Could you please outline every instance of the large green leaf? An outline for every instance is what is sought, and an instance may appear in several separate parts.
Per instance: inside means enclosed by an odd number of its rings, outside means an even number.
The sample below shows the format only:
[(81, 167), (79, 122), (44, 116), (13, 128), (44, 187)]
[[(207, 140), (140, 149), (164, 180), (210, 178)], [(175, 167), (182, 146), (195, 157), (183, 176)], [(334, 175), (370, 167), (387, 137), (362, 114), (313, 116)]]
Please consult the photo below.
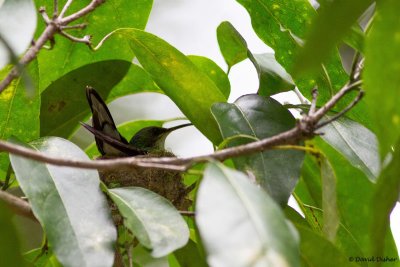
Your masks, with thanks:
[(26, 50), (31, 43), (36, 27), (36, 9), (32, 0), (5, 0), (0, 3), (0, 68), (3, 68), (6, 64), (10, 62), (10, 54), (3, 42), (7, 42), (6, 43), (15, 55), (20, 55)]
[[(43, 227), (50, 245), (60, 262), (65, 266), (112, 266), (114, 255), (113, 245), (116, 240), (116, 231), (111, 218), (109, 208), (105, 197), (99, 187), (100, 181), (97, 171), (55, 166), (41, 163), (10, 154), (11, 162), (20, 186), (31, 204), (33, 212)], [(71, 158), (77, 160), (88, 160), (87, 156), (78, 147), (66, 140), (54, 137), (49, 137), (32, 142), (26, 146), (49, 156)]]
[(208, 138), (216, 145), (222, 140), (216, 123), (211, 114), (210, 109), (211, 105), (216, 102), (225, 102), (226, 98), (210, 78), (200, 70), (189, 59), (179, 51), (163, 40), (149, 33), (135, 29), (122, 29), (114, 33), (124, 37), (129, 43), (137, 58), (145, 70), (150, 73), (154, 80), (167, 96), (171, 98), (191, 122)]
[[(23, 141), (30, 141), (39, 137), (39, 126), (40, 102), (40, 97), (36, 90), (37, 86), (36, 82), (34, 85), (35, 90), (33, 94), (27, 93), (30, 90), (27, 90), (30, 85), (31, 80), (29, 78), (37, 79), (37, 62), (33, 61), (25, 71), (22, 76), (14, 80), (0, 95), (0, 139), (4, 140), (14, 135)], [(9, 165), (9, 161), (8, 156), (4, 153), (0, 153), (0, 170), (6, 172)], [(3, 79), (9, 70), (9, 68), (5, 68), (0, 73), (0, 80)]]
[(32, 264), (33, 266), (38, 267), (62, 267), (55, 256), (49, 248), (46, 249), (48, 250), (45, 250), (41, 248), (37, 248), (30, 251), (25, 254), (24, 255), (25, 260)]
[(212, 266), (300, 266), (298, 247), (298, 237), (293, 226), (288, 224), (279, 206), (262, 190), (250, 181), (248, 177), (242, 173), (228, 168), (218, 163), (210, 163), (207, 167), (197, 195), (196, 210), (196, 222), (207, 252), (207, 261)]
[[(118, 131), (128, 140), (129, 140), (141, 129), (145, 127), (154, 126), (162, 127), (165, 121), (155, 120), (148, 120), (144, 121), (140, 120), (138, 121), (133, 121), (124, 123), (117, 126)], [(95, 142), (92, 142), (85, 150), (86, 154), (90, 157), (88, 158), (93, 158), (100, 155)]]
[(336, 45), (350, 32), (351, 28), (362, 14), (374, 1), (372, 0), (355, 0), (351, 1), (343, 0), (337, 0), (333, 1), (330, 1), (319, 9), (318, 15), (313, 22), (306, 40), (306, 42), (296, 61), (296, 70), (300, 72), (305, 72), (309, 70), (319, 68), (322, 62), (326, 60)]
[(215, 62), (208, 58), (200, 56), (190, 55), (187, 57), (201, 70), (211, 79), (220, 90), (223, 95), (224, 95), (226, 99), (228, 99), (230, 94), (230, 83), (229, 79), (227, 75)]
[[(400, 66), (397, 59), (400, 57), (400, 38), (398, 33), (400, 26), (400, 17), (397, 12), (400, 7), (400, 2), (395, 0), (388, 0), (386, 1), (378, 1), (375, 19), (370, 33), (367, 37), (365, 57), (365, 71), (363, 75), (366, 93), (366, 100), (370, 109), (372, 110), (371, 114), (376, 126), (376, 132), (380, 145), (381, 155), (385, 156), (390, 150), (400, 136), (400, 106), (397, 101), (400, 97), (400, 92), (399, 88), (400, 84)], [(382, 44), (383, 39), (385, 43), (384, 50)]]
[[(394, 155), (389, 165), (384, 170), (378, 180), (375, 193), (372, 199), (371, 205), (373, 208), (373, 219), (370, 230), (371, 244), (371, 255), (398, 257), (398, 254), (388, 255), (384, 254), (385, 240), (390, 224), (390, 215), (400, 195), (400, 170), (399, 166), (400, 158), (400, 138), (399, 141), (395, 147)], [(375, 262), (376, 266), (380, 266), (382, 262)]]
[(1, 235), (0, 242), (0, 266), (15, 267), (25, 266), (21, 253), (20, 248), (19, 240), (16, 229), (12, 221), (12, 215), (2, 201), (0, 201), (0, 237)]
[(174, 252), (174, 255), (179, 263), (180, 267), (208, 267), (206, 261), (201, 255), (197, 246), (196, 242), (195, 242), (190, 239), (188, 243), (182, 248)]
[[(275, 50), (275, 58), (290, 74), (293, 69), (295, 61), (295, 55), (300, 47), (301, 39), (305, 38), (307, 29), (316, 13), (308, 0), (297, 0), (293, 1), (275, 0), (237, 0), (240, 4), (244, 6), (250, 15), (253, 28), (262, 41)], [(325, 101), (345, 83), (347, 79), (347, 75), (342, 67), (340, 58), (336, 50), (335, 51), (318, 71), (316, 75), (304, 77), (293, 77), (297, 86), (304, 95), (309, 97), (311, 92), (311, 88), (318, 84), (320, 95), (320, 100)]]
[[(347, 158), (351, 164), (364, 172), (371, 181), (376, 181), (380, 171), (380, 160), (378, 148), (378, 143), (375, 134), (362, 125), (346, 117), (342, 117), (321, 128), (321, 132), (323, 132), (322, 138)], [(332, 115), (326, 115), (324, 119), (330, 119)]]
[[(115, 36), (98, 51), (94, 52), (84, 44), (72, 42), (61, 36), (57, 35), (55, 45), (52, 50), (44, 50), (38, 55), (40, 74), (40, 87), (42, 90), (47, 87), (54, 81), (73, 70), (87, 64), (103, 60), (118, 59), (131, 61), (134, 56), (130, 50), (127, 42)], [(152, 0), (108, 0), (105, 3), (84, 17), (74, 23), (88, 23), (87, 29), (81, 30), (74, 30), (67, 32), (73, 35), (79, 37), (86, 35), (91, 35), (94, 44), (100, 41), (105, 35), (118, 28), (130, 27), (144, 29), (152, 6)], [(73, 1), (67, 15), (87, 5), (89, 1)], [(43, 6), (47, 8), (48, 12), (52, 12), (53, 0), (38, 0), (36, 6)], [(66, 1), (58, 1), (61, 8)], [(43, 31), (43, 23), (41, 22), (42, 27), (37, 32)]]
[[(270, 137), (295, 127), (295, 120), (288, 110), (275, 100), (271, 98), (266, 98), (256, 95), (246, 95), (241, 97), (232, 104), (224, 103), (218, 103), (212, 106), (212, 111), (219, 125), (222, 134), (225, 139), (239, 135), (247, 135), (255, 137), (255, 139), (262, 139)], [(233, 161), (238, 169), (252, 172), (263, 187), (279, 204), (285, 205), (299, 177), (304, 155), (303, 151), (287, 150), (271, 150), (263, 152), (257, 153), (251, 155), (234, 158)], [(241, 138), (231, 141), (229, 144), (231, 147), (251, 142), (255, 140)]]
[(189, 231), (188, 226), (174, 206), (167, 200), (161, 196), (147, 189), (138, 187), (129, 187), (125, 188), (116, 188), (108, 190), (111, 198), (117, 206), (124, 219), (125, 226), (132, 232), (142, 245), (149, 249), (152, 249), (152, 256), (159, 258), (167, 255), (173, 251), (184, 246), (188, 242), (189, 236)]
[(85, 87), (89, 85), (95, 88), (103, 98), (109, 101), (122, 96), (139, 92), (152, 91), (159, 91), (149, 76), (143, 69), (136, 65), (124, 60), (107, 60), (86, 65), (72, 71), (52, 83), (42, 94), (42, 102), (40, 118), (41, 124), (41, 136), (53, 135), (67, 138), (78, 128), (79, 122), (87, 118), (90, 112), (90, 108), (86, 98)]
[(302, 260), (302, 266), (307, 267), (321, 266), (328, 267), (335, 267), (339, 266), (348, 267), (354, 266), (352, 267), (360, 266), (350, 261), (349, 262), (349, 258), (342, 254), (332, 243), (310, 230), (301, 226), (296, 226), (297, 229), (300, 235), (300, 253)]

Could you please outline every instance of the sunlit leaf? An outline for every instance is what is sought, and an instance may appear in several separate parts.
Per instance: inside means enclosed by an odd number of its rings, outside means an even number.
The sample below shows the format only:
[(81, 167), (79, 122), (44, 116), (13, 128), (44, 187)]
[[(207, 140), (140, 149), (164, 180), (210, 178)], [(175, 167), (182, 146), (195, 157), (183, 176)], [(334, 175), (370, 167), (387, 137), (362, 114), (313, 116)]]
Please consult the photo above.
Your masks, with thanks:
[(13, 216), (4, 203), (4, 202), (0, 200), (0, 237), (1, 235), (0, 242), (0, 266), (15, 267), (26, 266), (22, 257), (20, 249), (19, 238), (17, 234), (16, 228), (12, 221), (12, 216)]
[(317, 69), (329, 56), (335, 46), (345, 35), (349, 33), (351, 28), (362, 14), (373, 2), (373, 0), (355, 0), (353, 1), (339, 0), (330, 1), (319, 9), (318, 15), (313, 22), (308, 36), (303, 49), (297, 58), (296, 69), (299, 72), (305, 72), (311, 69)]
[(20, 55), (26, 50), (31, 43), (36, 27), (36, 9), (32, 0), (5, 0), (0, 3), (0, 69), (10, 62), (10, 52), (6, 47), (5, 42), (15, 55)]
[(210, 78), (197, 68), (195, 64), (191, 62), (189, 58), (163, 40), (149, 33), (135, 29), (122, 29), (114, 33), (124, 37), (129, 43), (137, 58), (145, 70), (150, 73), (156, 83), (165, 94), (172, 99), (189, 120), (209, 139), (216, 144), (222, 140), (216, 124), (211, 114), (210, 109), (211, 105), (216, 102), (225, 102), (226, 98)]
[(188, 58), (201, 70), (211, 79), (220, 90), (227, 100), (229, 98), (230, 92), (230, 82), (226, 73), (213, 61), (212, 60), (205, 57), (197, 56), (193, 55), (189, 55)]
[(41, 128), (41, 136), (53, 135), (67, 138), (79, 127), (79, 123), (89, 116), (90, 112), (90, 108), (86, 98), (85, 89), (87, 85), (93, 86), (106, 101), (111, 101), (119, 97), (139, 92), (158, 91), (152, 80), (146, 72), (138, 66), (127, 61), (119, 60), (107, 60), (86, 65), (72, 71), (52, 83), (42, 94), (42, 103), (40, 116)]
[[(39, 118), (41, 101), (38, 92), (36, 91), (37, 83), (33, 84), (28, 84), (31, 82), (36, 80), (38, 75), (37, 62), (33, 61), (27, 68), (23, 75), (12, 82), (0, 95), (0, 139), (4, 140), (14, 135), (23, 141), (30, 141), (39, 137)], [(8, 156), (4, 153), (0, 153), (0, 169), (6, 172), (9, 165), (9, 161)], [(10, 69), (5, 67), (0, 73), (0, 80), (3, 79)], [(32, 94), (28, 93), (28, 87), (34, 85), (35, 90)]]
[[(295, 126), (295, 120), (291, 114), (280, 104), (275, 100), (271, 98), (266, 98), (256, 95), (246, 95), (241, 97), (232, 104), (224, 103), (217, 103), (212, 107), (212, 111), (219, 125), (222, 134), (225, 139), (234, 136), (243, 134), (255, 137), (257, 139), (262, 139), (273, 136), (290, 129)], [(260, 184), (272, 197), (276, 201), (281, 205), (285, 205), (299, 177), (304, 155), (303, 151), (287, 150), (270, 150), (262, 152), (235, 158), (233, 160), (237, 168), (243, 171), (249, 171), (253, 173)], [(255, 141), (247, 138), (240, 138), (229, 142), (230, 147)]]
[[(397, 101), (400, 97), (400, 92), (399, 88), (400, 84), (400, 66), (397, 59), (400, 57), (400, 38), (398, 33), (400, 26), (400, 17), (397, 11), (400, 7), (400, 2), (395, 0), (389, 0), (385, 1), (378, 1), (376, 13), (373, 26), (367, 38), (365, 51), (365, 69), (363, 76), (366, 94), (365, 98), (371, 111), (371, 115), (376, 125), (376, 132), (380, 145), (380, 151), (383, 158), (390, 150), (400, 136), (400, 106)], [(385, 43), (384, 50), (382, 46), (383, 39)]]
[(187, 242), (189, 238), (189, 230), (186, 223), (172, 204), (167, 200), (161, 196), (149, 190), (138, 187), (129, 187), (125, 188), (116, 188), (108, 190), (111, 198), (117, 206), (121, 214), (124, 218), (124, 225), (132, 232), (142, 245), (149, 249), (152, 249), (152, 256), (157, 258), (165, 256), (177, 249), (184, 246)]
[[(52, 50), (43, 50), (38, 55), (40, 74), (40, 86), (41, 90), (48, 87), (51, 83), (71, 71), (87, 64), (105, 60), (117, 59), (131, 61), (134, 56), (126, 42), (117, 36), (114, 37), (98, 51), (95, 52), (85, 45), (81, 43), (72, 42), (64, 37), (58, 35), (56, 38), (56, 44)], [(70, 30), (68, 33), (78, 37), (82, 37), (86, 35), (91, 35), (93, 44), (97, 43), (107, 34), (118, 28), (130, 27), (142, 29), (145, 27), (153, 2), (152, 0), (109, 0), (87, 15), (72, 24), (86, 23), (89, 25), (83, 30)], [(89, 1), (73, 1), (67, 13), (67, 16), (87, 5)], [(53, 0), (36, 0), (37, 7), (42, 6), (47, 8), (49, 14), (53, 9)], [(40, 20), (38, 32), (42, 32), (44, 25), (41, 17)], [(106, 79), (100, 78), (104, 83)]]
[[(99, 187), (100, 182), (98, 173), (94, 170), (87, 170), (49, 165), (10, 154), (11, 162), (20, 186), (31, 204), (33, 212), (44, 229), (48, 241), (59, 261), (65, 266), (111, 266), (114, 258), (114, 250), (113, 245), (116, 240), (116, 231), (111, 218), (109, 208), (105, 197)], [(66, 140), (54, 137), (49, 137), (32, 142), (26, 146), (49, 156), (71, 158), (77, 160), (88, 160), (87, 156), (78, 147)]]
[(293, 227), (286, 221), (283, 213), (278, 205), (262, 190), (250, 181), (248, 177), (242, 173), (226, 167), (218, 163), (210, 163), (207, 167), (197, 195), (196, 210), (196, 222), (207, 253), (207, 261), (212, 266), (300, 266), (298, 247), (298, 237)]

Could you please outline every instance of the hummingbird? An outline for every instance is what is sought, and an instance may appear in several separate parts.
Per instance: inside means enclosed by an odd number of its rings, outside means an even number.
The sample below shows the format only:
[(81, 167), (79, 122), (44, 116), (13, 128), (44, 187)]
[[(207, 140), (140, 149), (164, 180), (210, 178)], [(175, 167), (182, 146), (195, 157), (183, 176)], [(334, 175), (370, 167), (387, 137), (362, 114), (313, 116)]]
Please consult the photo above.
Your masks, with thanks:
[[(94, 135), (97, 147), (102, 156), (99, 158), (113, 158), (133, 156), (146, 157), (174, 157), (175, 155), (165, 149), (165, 138), (172, 132), (181, 128), (187, 127), (193, 125), (189, 123), (168, 128), (153, 126), (143, 128), (136, 133), (128, 142), (118, 131), (111, 114), (106, 104), (94, 88), (86, 86), (86, 96), (92, 112), (92, 126), (84, 123), (80, 124)], [(170, 200), (177, 208), (186, 210), (191, 202), (186, 197), (188, 193), (192, 190), (191, 186), (187, 187), (183, 184), (181, 173), (176, 171), (148, 168), (136, 167), (123, 167), (123, 168), (104, 170), (99, 171), (101, 180), (110, 188), (132, 186), (144, 187), (161, 195)]]

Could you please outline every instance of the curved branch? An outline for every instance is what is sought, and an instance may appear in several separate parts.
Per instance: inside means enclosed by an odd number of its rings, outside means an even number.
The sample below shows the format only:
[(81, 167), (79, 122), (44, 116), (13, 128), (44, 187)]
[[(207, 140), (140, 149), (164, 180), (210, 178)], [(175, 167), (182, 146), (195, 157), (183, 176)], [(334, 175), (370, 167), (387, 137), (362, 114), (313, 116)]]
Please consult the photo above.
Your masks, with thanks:
[(32, 211), (31, 206), (29, 203), (11, 194), (4, 191), (0, 191), (0, 201), (2, 201), (13, 211), (17, 214), (26, 217), (35, 221), (37, 221), (37, 220)]

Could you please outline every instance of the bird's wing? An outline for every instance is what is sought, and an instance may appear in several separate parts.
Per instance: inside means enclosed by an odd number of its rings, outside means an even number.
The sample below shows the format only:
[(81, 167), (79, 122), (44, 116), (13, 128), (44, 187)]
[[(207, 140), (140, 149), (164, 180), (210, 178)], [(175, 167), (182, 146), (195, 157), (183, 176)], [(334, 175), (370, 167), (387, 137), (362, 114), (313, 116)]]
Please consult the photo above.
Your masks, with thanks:
[[(120, 144), (124, 144), (128, 145), (127, 140), (122, 136), (121, 136), (116, 127), (110, 112), (107, 106), (103, 100), (93, 87), (87, 86), (86, 89), (86, 96), (93, 115), (92, 118), (93, 129), (94, 129), (96, 133), (101, 133), (110, 138), (114, 140)], [(105, 142), (105, 139), (91, 131), (95, 136), (96, 144), (99, 151), (102, 155), (113, 156), (123, 156), (124, 152), (119, 149), (112, 144), (112, 142)], [(90, 131), (89, 128), (85, 127), (87, 129)]]
[(147, 153), (143, 150), (138, 149), (131, 145), (122, 142), (102, 132), (97, 130), (93, 127), (87, 124), (81, 122), (81, 125), (89, 131), (95, 136), (96, 140), (99, 139), (108, 146), (110, 146), (114, 149), (117, 149), (119, 153), (124, 152), (125, 156), (129, 156), (142, 155)]

